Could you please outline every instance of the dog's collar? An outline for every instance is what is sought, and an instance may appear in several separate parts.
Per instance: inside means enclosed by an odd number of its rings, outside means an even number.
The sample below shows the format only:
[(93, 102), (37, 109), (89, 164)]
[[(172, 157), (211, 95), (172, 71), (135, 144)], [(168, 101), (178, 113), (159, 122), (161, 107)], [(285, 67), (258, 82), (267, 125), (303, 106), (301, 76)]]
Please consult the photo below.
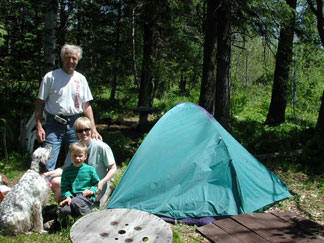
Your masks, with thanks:
[(35, 169), (30, 168), (30, 170), (31, 170), (39, 174), (40, 174), (40, 172), (35, 170)]
[(51, 186), (52, 185), (49, 180), (42, 175), (41, 175), (42, 174), (34, 169), (29, 169), (35, 172), (42, 176), (49, 186)]

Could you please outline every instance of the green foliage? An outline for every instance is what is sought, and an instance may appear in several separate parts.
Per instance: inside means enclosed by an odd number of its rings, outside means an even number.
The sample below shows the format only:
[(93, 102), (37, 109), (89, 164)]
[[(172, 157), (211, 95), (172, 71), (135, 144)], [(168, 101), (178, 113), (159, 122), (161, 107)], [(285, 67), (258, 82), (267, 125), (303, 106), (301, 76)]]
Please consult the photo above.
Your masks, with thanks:
[(0, 152), (4, 153), (6, 157), (8, 151), (8, 147), (6, 146), (13, 144), (16, 140), (15, 134), (13, 128), (13, 126), (11, 126), (9, 121), (7, 120), (9, 119), (1, 118), (0, 116), (0, 144), (1, 142)]
[(44, 235), (38, 234), (26, 235), (22, 234), (17, 236), (7, 236), (0, 234), (0, 241), (4, 243), (8, 243), (27, 242), (34, 242), (53, 243), (68, 243), (70, 242), (69, 237), (69, 229), (65, 229), (60, 232), (53, 234), (48, 234)]
[(232, 114), (237, 114), (243, 111), (248, 101), (247, 95), (242, 92), (240, 92), (236, 95), (233, 95), (231, 102), (232, 108), (231, 110)]
[(253, 120), (244, 120), (234, 119), (231, 124), (231, 132), (236, 139), (254, 155), (269, 154), (277, 152), (284, 152), (295, 151), (302, 148), (304, 142), (309, 136), (303, 127), (290, 123), (286, 123), (279, 126), (275, 127), (264, 126), (263, 123)]
[(301, 159), (302, 163), (307, 165), (311, 168), (310, 170), (314, 173), (315, 173), (319, 174), (324, 173), (324, 152), (323, 148), (324, 144), (324, 135), (322, 134), (314, 133), (314, 130), (312, 135), (306, 142), (303, 146), (303, 153)]
[(0, 22), (0, 48), (3, 44), (4, 46), (5, 40), (5, 38), (4, 37), (8, 34), (3, 23)]
[(36, 0), (28, 1), (18, 0), (16, 1), (1, 1), (0, 20), (0, 99), (1, 106), (0, 111), (1, 117), (6, 119), (8, 125), (7, 134), (7, 140), (8, 152), (17, 151), (17, 138), (19, 137), (20, 125), (19, 121), (30, 116), (33, 111), (33, 105), (35, 97), (41, 77), (42, 63), (41, 52), (42, 38), (43, 34), (42, 30), (43, 24), (42, 20), (43, 16), (43, 1)]
[(244, 87), (249, 87), (252, 85), (257, 84), (270, 85), (273, 80), (273, 76), (275, 61), (274, 55), (275, 51), (270, 47), (269, 47), (267, 42), (263, 38), (258, 36), (253, 38), (249, 38), (242, 36), (236, 36), (237, 41), (240, 41), (240, 48), (233, 48), (232, 54), (232, 58), (231, 62), (232, 66), (231, 72), (232, 86), (234, 89)]
[[(295, 198), (279, 202), (278, 207), (291, 210), (291, 203), (296, 203), (310, 215), (314, 215), (323, 208), (316, 197), (323, 198), (323, 178), (313, 175), (321, 172), (323, 164), (323, 137), (316, 134), (313, 129), (317, 120), (321, 94), (324, 88), (324, 53), (321, 47), (314, 16), (306, 6), (304, 1), (299, 1), (300, 6), (297, 17), (296, 35), (294, 41), (294, 61), (291, 70), (291, 84), (286, 112), (286, 123), (276, 127), (263, 126), (270, 104), (279, 23), (285, 20), (291, 13), (284, 0), (278, 1), (236, 1), (232, 9), (235, 14), (233, 21), (233, 41), (231, 63), (231, 110), (232, 120), (230, 126), (232, 135), (255, 156), (279, 153), (293, 152), (293, 156), (281, 156), (277, 158), (263, 161), (283, 179), (295, 194)], [(108, 128), (100, 132), (113, 151), (117, 162), (122, 168), (115, 177), (114, 186), (118, 184), (129, 162), (146, 135), (134, 134), (134, 130), (112, 130), (110, 124), (119, 122), (122, 117), (135, 117), (133, 110), (138, 104), (138, 87), (134, 80), (132, 53), (132, 13), (135, 8), (135, 43), (136, 61), (139, 77), (141, 73), (143, 39), (143, 8), (142, 1), (123, 1), (122, 9), (119, 1), (62, 1), (57, 29), (57, 54), (62, 44), (66, 42), (80, 44), (84, 50), (84, 57), (80, 62), (78, 68), (87, 78), (94, 97), (93, 105), (96, 124), (109, 124)], [(15, 181), (29, 168), (30, 155), (17, 152), (19, 132), (19, 121), (31, 115), (41, 78), (44, 64), (43, 58), (44, 22), (44, 1), (36, 0), (1, 1), (0, 20), (0, 110), (2, 122), (0, 128), (6, 127), (9, 156), (7, 161), (0, 155), (0, 169), (11, 181)], [(154, 36), (155, 52), (153, 58), (155, 66), (153, 76), (155, 97), (153, 105), (163, 114), (180, 102), (188, 101), (198, 103), (203, 57), (205, 3), (197, 0), (190, 1), (168, 1), (163, 8), (156, 10), (158, 14)], [(0, 234), (0, 242), (69, 242), (69, 228), (55, 234), (9, 237)], [(174, 225), (174, 241), (201, 242), (203, 237), (194, 234), (195, 227)], [(113, 81), (116, 81), (116, 100), (109, 100), (113, 86)], [(180, 88), (180, 81), (185, 81), (184, 87)]]
[(116, 189), (116, 188), (125, 172), (128, 166), (128, 164), (124, 163), (123, 163), (121, 168), (119, 169), (121, 170), (118, 170), (113, 179), (111, 182), (112, 182), (111, 189), (112, 187), (112, 190)]
[(109, 133), (105, 131), (102, 134), (104, 142), (106, 142), (111, 148), (114, 154), (115, 159), (117, 164), (122, 165), (120, 164), (127, 163), (131, 158), (136, 150), (138, 145), (135, 138), (134, 140), (120, 132), (116, 131), (117, 132), (109, 132)]
[(198, 104), (199, 94), (199, 90), (198, 88), (194, 88), (190, 90), (190, 94), (185, 95), (181, 94), (178, 88), (179, 87), (173, 86), (169, 92), (165, 94), (160, 98), (162, 99), (155, 99), (154, 102), (154, 106), (158, 108), (161, 111), (166, 112), (172, 108), (179, 103), (184, 102), (192, 102)]
[(30, 166), (30, 155), (28, 154), (21, 154), (16, 152), (14, 153), (9, 154), (8, 160), (4, 159), (0, 159), (0, 169), (1, 173), (5, 174), (9, 180), (10, 180), (25, 172)]
[(181, 237), (179, 233), (175, 230), (174, 229), (172, 230), (173, 238), (172, 242), (175, 243), (181, 243), (182, 241), (181, 242)]

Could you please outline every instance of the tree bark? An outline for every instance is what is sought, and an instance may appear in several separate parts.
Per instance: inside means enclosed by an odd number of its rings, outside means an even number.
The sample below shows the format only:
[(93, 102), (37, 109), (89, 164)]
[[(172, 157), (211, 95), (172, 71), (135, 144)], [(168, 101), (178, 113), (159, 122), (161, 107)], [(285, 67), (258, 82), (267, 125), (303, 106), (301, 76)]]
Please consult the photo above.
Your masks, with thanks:
[(187, 82), (186, 77), (184, 73), (184, 70), (182, 70), (180, 76), (179, 89), (181, 94), (186, 94), (186, 84)]
[[(285, 122), (285, 113), (287, 104), (287, 100), (289, 91), (289, 78), (290, 66), (292, 61), (293, 49), (293, 42), (295, 23), (295, 14), (293, 14), (287, 22), (283, 23), (280, 32), (276, 61), (273, 87), (272, 88), (272, 96), (268, 114), (266, 119), (265, 124), (272, 125), (278, 125)], [(295, 11), (296, 7), (296, 0), (286, 0), (287, 4)]]
[(230, 21), (231, 17), (230, 12), (230, 7), (229, 3), (223, 3), (221, 7), (217, 11), (217, 50), (217, 61), (216, 84), (215, 109), (214, 114), (215, 118), (226, 128), (228, 128), (227, 124), (230, 118), (230, 71), (231, 49), (231, 25)]
[[(307, 0), (307, 2), (311, 10), (315, 15), (317, 19), (317, 27), (321, 41), (322, 47), (324, 47), (324, 20), (323, 5), (323, 1), (321, 0), (316, 0), (316, 7), (312, 0)], [(324, 90), (323, 93), (321, 101), (321, 105), (317, 122), (316, 126), (316, 130), (323, 136), (324, 130)]]
[[(153, 14), (154, 8), (153, 3), (150, 1), (144, 5), (143, 33), (144, 42), (143, 51), (142, 71), (140, 85), (138, 102), (138, 106), (151, 107), (153, 102), (153, 60), (152, 58), (154, 46), (153, 45), (153, 25), (154, 27), (153, 18)], [(145, 126), (148, 122), (148, 112), (140, 112), (139, 127)]]
[(56, 31), (57, 21), (58, 1), (56, 0), (48, 0), (47, 2), (45, 18), (45, 36), (44, 53), (45, 59), (44, 74), (51, 70), (55, 69), (56, 51)]
[(132, 52), (133, 68), (133, 72), (135, 83), (137, 86), (138, 87), (140, 86), (140, 82), (139, 81), (137, 68), (136, 59), (136, 36), (135, 32), (136, 28), (135, 21), (135, 14), (136, 8), (135, 6), (132, 10)]
[(316, 0), (316, 7), (315, 4), (314, 5), (313, 0), (307, 0), (307, 2), (311, 10), (315, 15), (317, 19), (317, 27), (321, 41), (323, 48), (324, 46), (324, 21), (323, 4), (323, 0)]
[(116, 31), (115, 36), (116, 34), (114, 53), (114, 63), (112, 84), (110, 96), (110, 101), (115, 101), (116, 97), (117, 83), (118, 75), (120, 71), (120, 62), (119, 58), (120, 46), (120, 27), (121, 23), (122, 13), (121, 14), (122, 8), (121, 3), (119, 3), (118, 6), (118, 12), (116, 26)]
[(215, 101), (214, 103), (216, 88), (216, 60), (217, 44), (216, 46), (217, 40), (217, 17), (216, 12), (219, 5), (218, 1), (212, 0), (207, 0), (207, 15), (205, 23), (205, 31), (204, 48), (203, 67), (201, 84), (199, 101), (199, 105), (203, 107), (207, 110), (213, 115), (215, 108)]
[(230, 87), (230, 74), (231, 40), (230, 20), (231, 20), (230, 8), (228, 3), (224, 1), (220, 1), (208, 0), (207, 5), (207, 16), (205, 24), (204, 58), (203, 65), (203, 71), (200, 95), (199, 104), (209, 111), (224, 127), (227, 127), (227, 123), (229, 119), (230, 101), (229, 103)]
[[(67, 27), (68, 29), (69, 23), (69, 18), (74, 10), (76, 6), (74, 6), (79, 4), (79, 2), (72, 0), (73, 1), (59, 0), (59, 10), (58, 8), (59, 15), (59, 20), (60, 18), (59, 24), (57, 28), (57, 35), (58, 41), (57, 41), (60, 47), (64, 45), (66, 41)], [(73, 43), (75, 44), (79, 44), (78, 41), (77, 43)]]
[(324, 132), (324, 90), (322, 95), (321, 102), (321, 108), (320, 106), (319, 114), (316, 126), (317, 131), (318, 131), (323, 134)]

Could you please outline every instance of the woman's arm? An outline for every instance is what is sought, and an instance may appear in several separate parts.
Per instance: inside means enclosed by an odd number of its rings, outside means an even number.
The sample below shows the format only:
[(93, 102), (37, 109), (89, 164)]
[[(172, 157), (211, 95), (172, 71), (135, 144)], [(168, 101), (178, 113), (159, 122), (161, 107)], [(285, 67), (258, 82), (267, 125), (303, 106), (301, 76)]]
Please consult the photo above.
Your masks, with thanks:
[(101, 192), (103, 187), (106, 183), (112, 179), (115, 174), (117, 170), (116, 164), (114, 164), (109, 166), (109, 170), (104, 178), (102, 178), (98, 184), (98, 189), (97, 193), (100, 193)]

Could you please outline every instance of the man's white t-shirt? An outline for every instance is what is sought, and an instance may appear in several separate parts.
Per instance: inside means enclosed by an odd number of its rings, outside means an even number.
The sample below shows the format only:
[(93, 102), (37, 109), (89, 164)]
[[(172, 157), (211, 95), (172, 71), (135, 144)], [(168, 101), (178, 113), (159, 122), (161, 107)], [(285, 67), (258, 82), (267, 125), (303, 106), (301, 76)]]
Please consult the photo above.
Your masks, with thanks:
[(51, 114), (59, 114), (69, 116), (82, 113), (83, 111), (83, 103), (87, 102), (93, 99), (88, 83), (86, 79), (80, 72), (74, 71), (73, 74), (69, 74), (65, 73), (62, 69), (57, 69), (47, 73), (44, 77), (41, 83), (39, 90), (38, 98), (45, 101), (45, 111)]

